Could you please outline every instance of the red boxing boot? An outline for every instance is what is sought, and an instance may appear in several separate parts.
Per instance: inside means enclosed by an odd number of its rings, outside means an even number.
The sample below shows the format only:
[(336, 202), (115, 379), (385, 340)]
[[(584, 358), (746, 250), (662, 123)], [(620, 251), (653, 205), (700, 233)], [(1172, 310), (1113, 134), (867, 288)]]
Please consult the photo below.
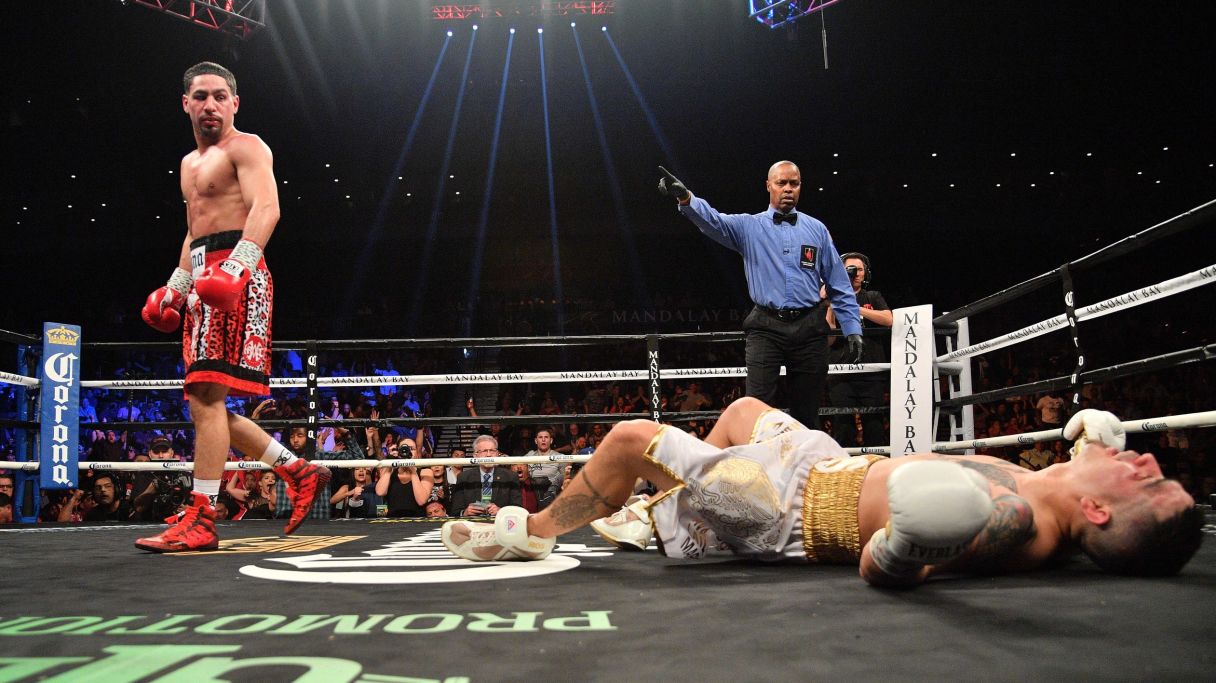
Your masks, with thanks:
[(274, 468), (274, 472), (287, 484), (293, 508), (290, 519), (284, 529), (284, 534), (291, 535), (307, 518), (316, 496), (324, 490), (331, 477), (330, 471), (322, 466), (314, 465), (303, 459), (297, 459), (289, 465)]
[(205, 495), (193, 491), (191, 501), (180, 518), (166, 531), (156, 536), (138, 539), (135, 543), (136, 548), (158, 553), (171, 552), (216, 550), (219, 544), (215, 526), (216, 512)]

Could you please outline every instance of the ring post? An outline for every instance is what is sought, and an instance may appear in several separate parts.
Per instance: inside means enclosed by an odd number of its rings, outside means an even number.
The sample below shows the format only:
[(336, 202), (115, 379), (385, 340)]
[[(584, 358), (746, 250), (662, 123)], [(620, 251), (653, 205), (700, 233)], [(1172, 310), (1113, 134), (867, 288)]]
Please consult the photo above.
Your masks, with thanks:
[(661, 391), (660, 378), (659, 335), (655, 334), (646, 335), (648, 376), (649, 384), (650, 419), (656, 422), (660, 422), (662, 418), (661, 403)]
[(311, 461), (315, 456), (317, 448), (316, 442), (317, 430), (317, 418), (318, 408), (317, 391), (318, 363), (315, 340), (309, 340), (306, 344), (306, 384), (308, 413), (306, 425), (306, 434), (305, 459)]
[(891, 457), (931, 451), (933, 440), (932, 424), (935, 342), (931, 305), (895, 309), (892, 333), (890, 389), (891, 402), (890, 425)]
[(1071, 375), (1072, 411), (1074, 413), (1080, 410), (1081, 387), (1080, 376), (1085, 368), (1086, 362), (1084, 353), (1080, 344), (1078, 320), (1075, 305), (1074, 287), (1069, 266), (1067, 263), (1060, 267), (1066, 318), (1077, 358), (1075, 367)]
[(43, 354), (39, 373), (40, 387), (39, 398), (40, 436), (39, 440), (40, 486), (47, 489), (68, 489), (78, 487), (78, 449), (80, 377), (80, 326), (48, 322), (43, 324)]

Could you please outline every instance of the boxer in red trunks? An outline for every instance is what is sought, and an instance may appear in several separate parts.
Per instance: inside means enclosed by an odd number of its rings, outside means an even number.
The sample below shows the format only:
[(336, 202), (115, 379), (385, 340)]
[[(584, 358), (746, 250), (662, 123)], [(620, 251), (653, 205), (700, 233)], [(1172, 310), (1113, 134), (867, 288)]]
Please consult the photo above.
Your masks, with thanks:
[(184, 73), (182, 105), (192, 124), (197, 148), (182, 159), (181, 188), (187, 207), (187, 230), (177, 266), (167, 283), (150, 294), (142, 310), (142, 319), (159, 332), (172, 332), (178, 327), (184, 306), (183, 354), (186, 364), (185, 392), (195, 430), (194, 492), (184, 514), (164, 533), (135, 541), (136, 547), (157, 553), (217, 549), (215, 504), (229, 447), (257, 456), (288, 483), (294, 508), (284, 532), (290, 534), (301, 524), (330, 477), (328, 470), (299, 459), (247, 418), (228, 412), (225, 401), (228, 395), (268, 395), (273, 284), (262, 254), (280, 216), (270, 148), (257, 136), (236, 130), (233, 123), (240, 104), (234, 75), (221, 65), (203, 61)]

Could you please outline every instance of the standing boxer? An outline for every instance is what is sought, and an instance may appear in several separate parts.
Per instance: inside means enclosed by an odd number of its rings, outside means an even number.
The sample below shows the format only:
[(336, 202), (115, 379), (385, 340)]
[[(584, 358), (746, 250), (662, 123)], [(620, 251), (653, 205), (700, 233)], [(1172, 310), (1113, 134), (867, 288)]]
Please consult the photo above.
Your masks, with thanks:
[(186, 367), (185, 390), (195, 431), (194, 491), (182, 517), (164, 533), (135, 541), (138, 548), (157, 552), (217, 549), (215, 504), (229, 447), (258, 456), (288, 483), (294, 508), (283, 533), (291, 534), (305, 519), (315, 497), (331, 477), (328, 470), (299, 459), (248, 419), (227, 411), (226, 396), (268, 395), (273, 284), (262, 254), (280, 216), (270, 148), (257, 136), (236, 130), (233, 123), (240, 104), (234, 75), (221, 65), (204, 61), (188, 69), (183, 76), (182, 106), (192, 125), (197, 148), (181, 160), (181, 192), (187, 206), (187, 230), (177, 266), (166, 284), (150, 294), (141, 312), (143, 320), (159, 332), (175, 331), (184, 305), (183, 352)]

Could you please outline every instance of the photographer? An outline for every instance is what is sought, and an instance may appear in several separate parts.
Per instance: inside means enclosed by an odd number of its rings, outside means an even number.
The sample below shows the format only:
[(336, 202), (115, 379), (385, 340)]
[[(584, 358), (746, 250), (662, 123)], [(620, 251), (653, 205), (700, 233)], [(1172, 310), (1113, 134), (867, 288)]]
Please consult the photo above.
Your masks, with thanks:
[(60, 510), (57, 521), (72, 521), (79, 519), (86, 521), (99, 521), (126, 520), (130, 517), (131, 505), (120, 493), (121, 489), (118, 478), (111, 472), (98, 470), (93, 478), (91, 493), (80, 489), (75, 490)]
[[(847, 252), (841, 257), (859, 308), (863, 328), (876, 325), (890, 328), (893, 323), (893, 315), (881, 292), (869, 289), (872, 276), (869, 258), (859, 252)], [(888, 374), (880, 373), (838, 375), (829, 379), (829, 401), (835, 407), (867, 407), (888, 405), (884, 395), (889, 386)], [(830, 337), (829, 362), (835, 364), (888, 362), (889, 357), (881, 338), (865, 344), (861, 357), (857, 359), (839, 337)], [(887, 445), (888, 435), (883, 428), (882, 414), (866, 413), (860, 415), (865, 446)], [(855, 415), (838, 415), (834, 421), (834, 439), (844, 447), (857, 447)], [(834, 329), (838, 326), (833, 309), (829, 307), (827, 318), (829, 326)]]
[[(176, 514), (187, 501), (193, 486), (192, 476), (187, 472), (171, 470), (163, 472), (137, 472), (134, 480), (132, 508), (130, 519), (134, 521), (159, 521)], [(171, 441), (166, 436), (155, 436), (150, 443), (148, 455), (149, 460), (155, 462), (170, 462), (179, 460)]]

